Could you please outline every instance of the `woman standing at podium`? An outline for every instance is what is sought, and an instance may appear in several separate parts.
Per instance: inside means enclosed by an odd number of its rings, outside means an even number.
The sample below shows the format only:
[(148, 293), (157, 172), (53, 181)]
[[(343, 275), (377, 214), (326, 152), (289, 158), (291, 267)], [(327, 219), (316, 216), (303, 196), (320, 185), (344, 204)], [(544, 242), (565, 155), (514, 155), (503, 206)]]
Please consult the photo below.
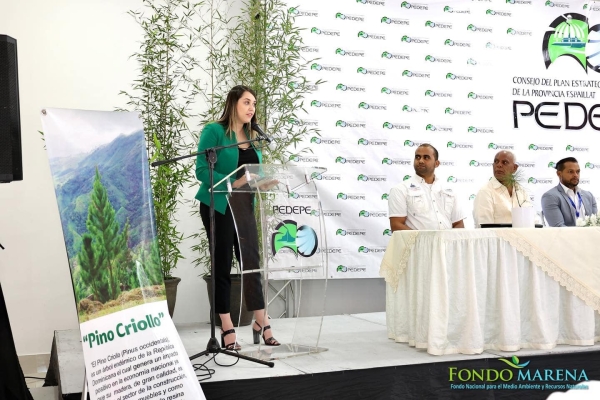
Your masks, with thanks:
[[(250, 192), (234, 192), (228, 201), (226, 193), (214, 191), (215, 222), (215, 248), (211, 255), (214, 259), (215, 269), (215, 310), (220, 316), (222, 322), (221, 331), (221, 346), (229, 350), (238, 350), (242, 347), (238, 344), (230, 312), (230, 298), (231, 284), (230, 273), (232, 265), (234, 247), (236, 257), (244, 270), (260, 269), (260, 257), (258, 249), (258, 234), (254, 214), (254, 194)], [(250, 128), (255, 121), (256, 96), (254, 91), (246, 86), (238, 85), (231, 89), (227, 96), (223, 113), (219, 120), (206, 125), (202, 131), (198, 147), (198, 153), (212, 147), (233, 145), (217, 151), (217, 161), (214, 168), (214, 183), (219, 182), (240, 166), (246, 164), (259, 164), (262, 160), (262, 152), (251, 143), (235, 144), (256, 138), (256, 133)], [(246, 306), (249, 311), (253, 311), (255, 320), (252, 325), (254, 343), (258, 345), (261, 333), (266, 346), (278, 346), (279, 342), (274, 339), (266, 312), (260, 273), (244, 274), (243, 283), (243, 293)], [(202, 183), (196, 197), (200, 202), (200, 214), (207, 234), (210, 240), (210, 184), (208, 163), (204, 155), (198, 155), (196, 163), (196, 177)], [(231, 187), (235, 189), (248, 184), (241, 169)]]

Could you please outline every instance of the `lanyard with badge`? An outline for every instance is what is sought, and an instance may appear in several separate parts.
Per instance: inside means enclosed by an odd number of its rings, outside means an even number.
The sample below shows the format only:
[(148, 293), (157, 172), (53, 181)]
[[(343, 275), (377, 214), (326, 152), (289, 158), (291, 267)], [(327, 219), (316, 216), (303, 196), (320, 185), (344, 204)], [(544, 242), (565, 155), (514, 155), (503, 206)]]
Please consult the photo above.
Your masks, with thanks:
[(568, 196), (567, 197), (570, 203), (575, 210), (576, 214), (576, 216), (578, 219), (580, 215), (580, 211), (582, 204), (582, 200), (581, 196), (579, 192), (577, 192), (578, 200), (578, 206), (576, 206), (573, 200)]

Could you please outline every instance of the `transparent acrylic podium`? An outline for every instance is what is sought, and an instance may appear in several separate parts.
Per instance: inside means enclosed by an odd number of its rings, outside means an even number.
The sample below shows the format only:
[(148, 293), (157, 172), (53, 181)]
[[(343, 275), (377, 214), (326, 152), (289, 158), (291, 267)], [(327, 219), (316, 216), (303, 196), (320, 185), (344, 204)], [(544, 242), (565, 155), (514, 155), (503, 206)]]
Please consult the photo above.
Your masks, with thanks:
[[(245, 303), (252, 302), (252, 292), (261, 273), (264, 279), (262, 289), (266, 314), (270, 303), (268, 285), (269, 280), (293, 281), (294, 295), (293, 314), (295, 319), (271, 319), (273, 336), (280, 342), (281, 346), (266, 346), (261, 338), (258, 345), (248, 345), (243, 341), (241, 354), (262, 359), (279, 359), (325, 351), (319, 344), (325, 303), (328, 272), (327, 247), (323, 214), (317, 188), (313, 179), (327, 170), (323, 168), (257, 164), (247, 164), (240, 167), (222, 180), (214, 184), (215, 192), (229, 192), (228, 200), (235, 224), (238, 241), (236, 252), (239, 257), (242, 273), (242, 290), (250, 293), (242, 293)], [(307, 318), (302, 296), (309, 296), (313, 316)], [(245, 176), (248, 183), (235, 189), (233, 182)], [(293, 324), (293, 334), (285, 334), (281, 327)], [(312, 280), (308, 291), (303, 293), (302, 286), (304, 280)], [(240, 316), (232, 316), (233, 321), (240, 320)], [(279, 296), (279, 292), (271, 297)]]

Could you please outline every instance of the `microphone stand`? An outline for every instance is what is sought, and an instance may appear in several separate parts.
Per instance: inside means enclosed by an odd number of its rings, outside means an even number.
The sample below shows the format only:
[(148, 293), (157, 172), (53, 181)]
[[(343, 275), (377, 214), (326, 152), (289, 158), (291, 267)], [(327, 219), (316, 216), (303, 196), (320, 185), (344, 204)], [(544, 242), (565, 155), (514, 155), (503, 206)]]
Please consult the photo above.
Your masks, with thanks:
[(205, 155), (209, 166), (210, 200), (209, 216), (210, 224), (210, 244), (209, 242), (211, 257), (211, 282), (212, 292), (211, 299), (212, 303), (211, 312), (211, 336), (207, 344), (207, 349), (188, 358), (192, 360), (205, 355), (214, 354), (216, 355), (220, 353), (250, 361), (271, 367), (274, 367), (274, 363), (247, 356), (228, 350), (220, 348), (220, 344), (215, 335), (216, 331), (215, 326), (216, 321), (215, 298), (215, 260), (214, 256), (215, 246), (215, 230), (214, 187), (214, 168), (217, 161), (217, 151), (223, 149), (247, 143), (250, 143), (267, 140), (261, 137), (255, 139), (239, 142), (228, 145), (212, 147), (200, 152), (165, 160), (156, 161), (150, 165), (154, 167), (192, 157), (201, 155)]

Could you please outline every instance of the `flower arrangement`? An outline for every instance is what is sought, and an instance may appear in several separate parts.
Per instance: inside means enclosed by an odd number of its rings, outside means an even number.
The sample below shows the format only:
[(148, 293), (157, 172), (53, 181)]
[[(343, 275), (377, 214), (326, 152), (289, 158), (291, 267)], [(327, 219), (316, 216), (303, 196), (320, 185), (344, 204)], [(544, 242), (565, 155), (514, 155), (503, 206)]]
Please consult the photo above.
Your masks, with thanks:
[(587, 216), (582, 217), (577, 219), (576, 224), (577, 227), (593, 227), (600, 226), (600, 213), (596, 214), (594, 214)]

